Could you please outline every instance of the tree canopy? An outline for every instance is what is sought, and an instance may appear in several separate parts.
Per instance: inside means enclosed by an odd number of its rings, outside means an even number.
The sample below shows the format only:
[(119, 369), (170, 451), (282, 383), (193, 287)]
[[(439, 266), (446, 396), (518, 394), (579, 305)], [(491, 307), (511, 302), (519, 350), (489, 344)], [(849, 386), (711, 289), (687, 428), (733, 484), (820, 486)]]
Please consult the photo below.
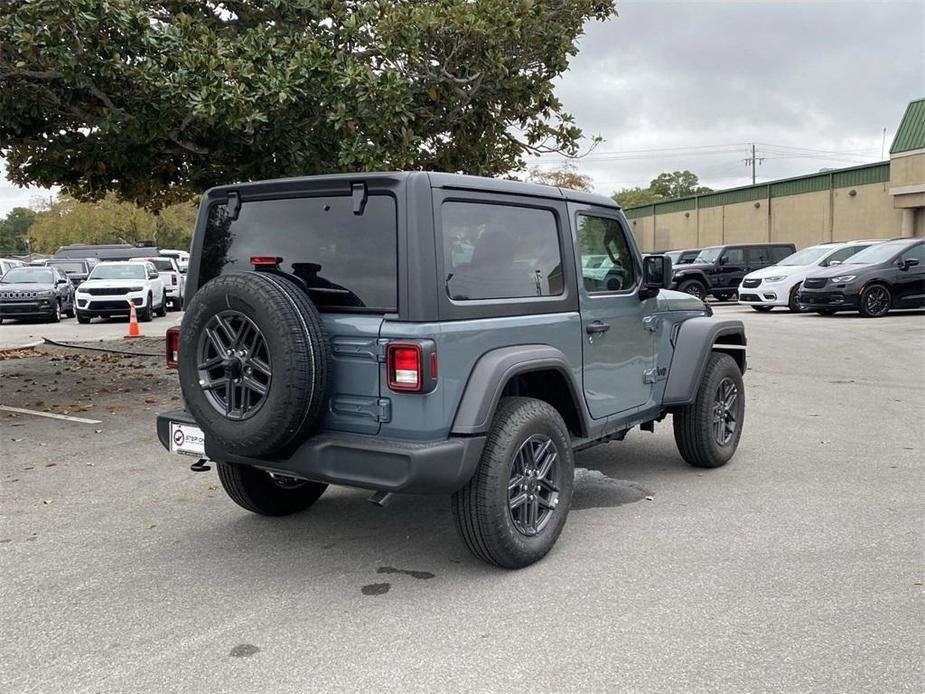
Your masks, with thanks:
[(612, 197), (624, 208), (629, 208), (651, 204), (664, 200), (711, 192), (711, 188), (699, 185), (699, 178), (687, 169), (683, 171), (663, 172), (652, 180), (647, 188), (637, 187), (623, 189), (614, 193)]
[(30, 208), (16, 207), (9, 212), (6, 217), (0, 220), (0, 254), (5, 252), (14, 253), (19, 253), (27, 251), (27, 234), (36, 217), (36, 212)]
[(560, 168), (549, 170), (542, 170), (538, 168), (531, 169), (528, 181), (563, 188), (589, 192), (593, 190), (593, 183), (591, 178), (580, 173), (575, 165), (571, 163), (565, 163)]
[(187, 198), (214, 184), (273, 177), (369, 169), (430, 169), (492, 175), (520, 169), (524, 153), (577, 151), (582, 132), (554, 94), (552, 80), (566, 70), (585, 22), (614, 14), (614, 0), (263, 0), (158, 0), (6, 0), (0, 19), (0, 152), (6, 158), (8, 178), (17, 183), (61, 187), (66, 194), (82, 199), (98, 199), (113, 190), (123, 198), (154, 208)]
[(96, 202), (82, 202), (66, 196), (60, 196), (44, 210), (38, 213), (28, 232), (33, 250), (40, 253), (52, 254), (59, 246), (77, 243), (89, 244), (132, 243), (152, 240), (161, 248), (189, 248), (197, 207), (190, 202), (165, 207), (155, 214), (132, 203), (118, 200), (115, 194), (110, 194)]

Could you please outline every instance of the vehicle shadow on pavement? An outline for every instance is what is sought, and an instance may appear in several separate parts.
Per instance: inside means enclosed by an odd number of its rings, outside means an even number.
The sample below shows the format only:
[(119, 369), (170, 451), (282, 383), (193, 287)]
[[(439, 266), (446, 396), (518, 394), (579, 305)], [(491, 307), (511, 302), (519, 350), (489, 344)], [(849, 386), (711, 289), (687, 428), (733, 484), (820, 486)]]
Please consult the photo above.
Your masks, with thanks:
[[(268, 518), (247, 513), (227, 500), (219, 487), (214, 493), (217, 501), (196, 531), (165, 535), (157, 561), (204, 581), (216, 574), (243, 581), (259, 579), (268, 584), (331, 575), (386, 573), (414, 570), (441, 575), (490, 576), (499, 571), (472, 558), (455, 532), (448, 497), (399, 495), (384, 509), (366, 502), (371, 492), (332, 486), (310, 510), (283, 518)], [(604, 445), (576, 454), (576, 477), (570, 526), (581, 527), (583, 512), (594, 508), (620, 515), (621, 508), (652, 496), (662, 478), (697, 474), (680, 459), (670, 438), (660, 441), (638, 437), (636, 441)]]

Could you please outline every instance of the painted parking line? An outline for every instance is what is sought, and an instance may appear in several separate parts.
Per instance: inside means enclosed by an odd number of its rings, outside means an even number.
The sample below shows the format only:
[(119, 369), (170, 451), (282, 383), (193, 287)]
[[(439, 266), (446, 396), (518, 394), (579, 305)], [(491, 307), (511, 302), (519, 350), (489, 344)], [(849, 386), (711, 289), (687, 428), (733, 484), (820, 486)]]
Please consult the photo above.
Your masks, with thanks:
[(86, 424), (100, 424), (103, 420), (98, 420), (38, 411), (2, 405), (0, 405), (0, 411), (3, 411), (37, 416)]

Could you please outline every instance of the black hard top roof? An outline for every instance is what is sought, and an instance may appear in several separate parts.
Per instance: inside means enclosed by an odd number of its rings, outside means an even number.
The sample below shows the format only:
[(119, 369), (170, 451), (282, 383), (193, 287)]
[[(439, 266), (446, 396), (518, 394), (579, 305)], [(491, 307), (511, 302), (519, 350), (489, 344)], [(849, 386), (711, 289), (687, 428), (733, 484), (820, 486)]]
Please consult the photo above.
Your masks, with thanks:
[(206, 196), (217, 196), (233, 191), (245, 192), (266, 189), (282, 192), (296, 188), (301, 184), (328, 181), (342, 183), (359, 182), (365, 180), (393, 181), (397, 182), (418, 176), (428, 176), (431, 187), (462, 190), (473, 190), (560, 199), (618, 209), (619, 205), (612, 199), (601, 195), (533, 183), (451, 173), (433, 172), (360, 172), (354, 173), (285, 178), (225, 185), (215, 187), (206, 192)]

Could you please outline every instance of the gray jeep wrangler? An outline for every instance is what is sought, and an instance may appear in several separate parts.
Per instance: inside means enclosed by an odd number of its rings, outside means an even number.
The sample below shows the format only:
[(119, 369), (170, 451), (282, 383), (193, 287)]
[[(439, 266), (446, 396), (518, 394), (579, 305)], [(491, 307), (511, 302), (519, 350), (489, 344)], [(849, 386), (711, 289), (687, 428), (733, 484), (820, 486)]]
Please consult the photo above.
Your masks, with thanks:
[(546, 555), (563, 529), (573, 494), (574, 451), (621, 438), (634, 426), (649, 431), (670, 413), (681, 457), (696, 467), (718, 467), (732, 458), (742, 434), (746, 337), (740, 321), (718, 320), (698, 298), (664, 289), (672, 276), (670, 260), (660, 255), (642, 259), (618, 205), (605, 197), (532, 184), (447, 174), (416, 172), (319, 176), (223, 186), (207, 191), (199, 210), (188, 273), (189, 298), (181, 327), (167, 332), (167, 362), (177, 367), (186, 409), (158, 415), (158, 437), (168, 450), (202, 458), (192, 468), (202, 470), (213, 460), (226, 493), (241, 507), (263, 515), (283, 515), (305, 510), (333, 483), (369, 489), (380, 504), (392, 493), (450, 494), (456, 529), (471, 552), (486, 562), (509, 568), (525, 567)]

